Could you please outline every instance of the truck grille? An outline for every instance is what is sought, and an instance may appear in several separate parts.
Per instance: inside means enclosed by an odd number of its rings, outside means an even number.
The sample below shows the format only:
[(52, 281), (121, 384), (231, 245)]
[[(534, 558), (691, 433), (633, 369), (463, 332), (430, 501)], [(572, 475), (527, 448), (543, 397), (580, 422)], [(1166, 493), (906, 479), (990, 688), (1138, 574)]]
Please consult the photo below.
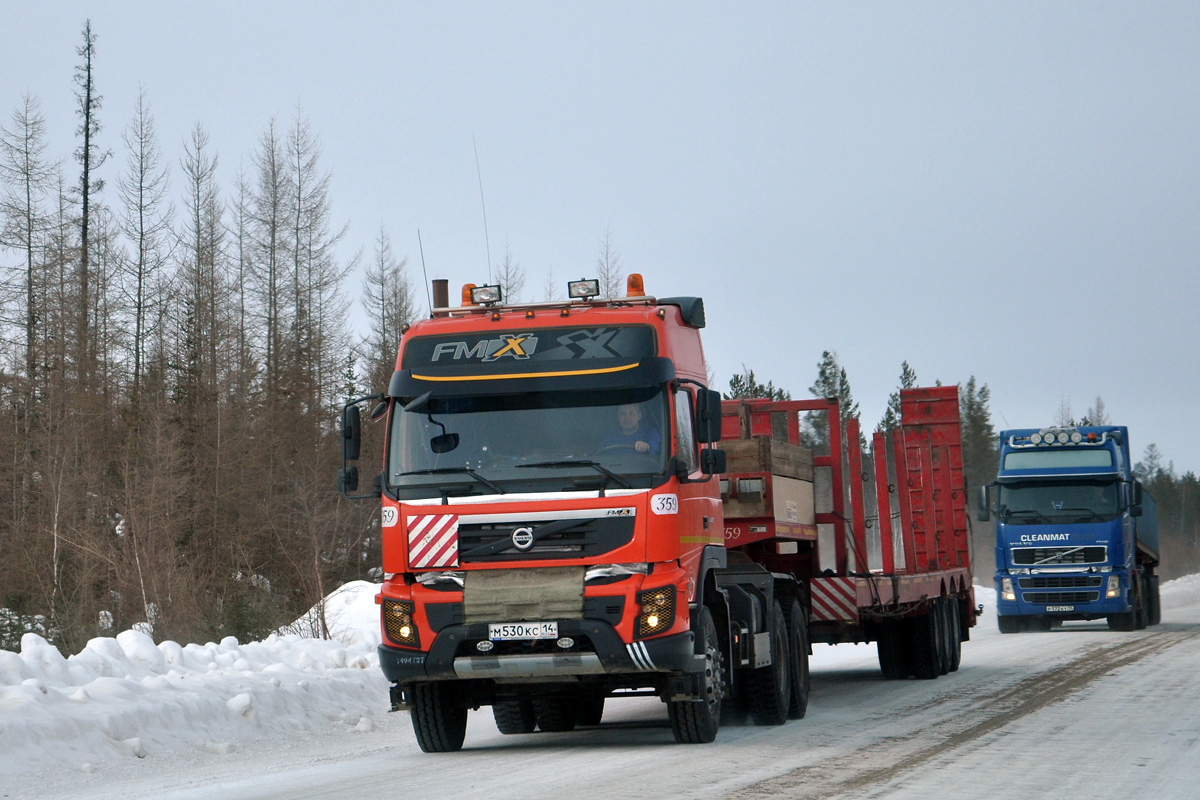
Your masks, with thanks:
[(1056, 576), (1054, 577), (1042, 577), (1020, 578), (1018, 582), (1020, 589), (1067, 589), (1100, 588), (1103, 582), (1103, 576)]
[(1100, 593), (1098, 591), (1092, 592), (1083, 591), (1079, 592), (1026, 592), (1022, 594), (1022, 599), (1028, 603), (1042, 605), (1073, 604), (1086, 603), (1097, 601)]
[(1104, 564), (1107, 558), (1106, 545), (1079, 548), (1067, 547), (1020, 547), (1012, 549), (1013, 565), (1030, 566), (1044, 563), (1048, 565), (1075, 564)]
[[(576, 559), (601, 555), (624, 545), (633, 540), (635, 517), (623, 516), (512, 522), (460, 523), (458, 530), (459, 557), (460, 563), (488, 563), (525, 560)], [(513, 543), (513, 532), (520, 528), (531, 529), (534, 542), (527, 550), (518, 550)], [(550, 533), (542, 531), (552, 525)]]

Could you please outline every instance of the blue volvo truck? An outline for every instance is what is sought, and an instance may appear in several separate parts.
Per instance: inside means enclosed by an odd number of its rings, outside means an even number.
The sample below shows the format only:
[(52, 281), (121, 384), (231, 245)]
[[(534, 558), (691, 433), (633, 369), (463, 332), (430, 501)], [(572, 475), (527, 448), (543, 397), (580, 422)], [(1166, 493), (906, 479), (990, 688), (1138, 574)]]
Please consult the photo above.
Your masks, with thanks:
[(1160, 622), (1158, 565), (1159, 551), (1154, 500), (1133, 474), (1126, 426), (1084, 426), (1062, 428), (1005, 430), (1000, 433), (1000, 463), (996, 482), (980, 488), (978, 520), (985, 521), (996, 515), (996, 577), (998, 623), (1001, 633), (1049, 630), (1067, 620), (1105, 619), (1113, 630), (1136, 630)]

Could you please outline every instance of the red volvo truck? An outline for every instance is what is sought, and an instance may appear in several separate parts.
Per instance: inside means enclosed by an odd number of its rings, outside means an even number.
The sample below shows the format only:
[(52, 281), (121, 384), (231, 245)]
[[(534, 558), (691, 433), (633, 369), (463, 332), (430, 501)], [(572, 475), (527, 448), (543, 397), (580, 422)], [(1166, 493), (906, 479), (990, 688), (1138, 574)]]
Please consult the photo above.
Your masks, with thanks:
[[(599, 723), (609, 697), (657, 696), (665, 703), (677, 742), (711, 742), (724, 718), (775, 726), (804, 716), (808, 700), (811, 642), (877, 642), (883, 676), (933, 678), (957, 668), (961, 644), (975, 620), (955, 387), (903, 390), (901, 427), (872, 441), (874, 480), (864, 470), (857, 420), (841, 421), (836, 401), (725, 401), (709, 387), (700, 334), (706, 320), (702, 299), (647, 297), (636, 274), (623, 298), (600, 298), (597, 281), (571, 281), (567, 301), (505, 306), (497, 286), (464, 286), (462, 306), (450, 307), (445, 281), (435, 281), (432, 315), (405, 330), (387, 394), (352, 399), (342, 411), (343, 463), (338, 486), (347, 497), (382, 500), (381, 666), (390, 683), (393, 710), (410, 710), (418, 744), (428, 753), (461, 749), (469, 710), (490, 706), (500, 732), (562, 731)], [(359, 493), (360, 404), (378, 401), (370, 416), (386, 424), (383, 469), (370, 492)], [(816, 455), (800, 446), (801, 414), (824, 417), (830, 452)]]

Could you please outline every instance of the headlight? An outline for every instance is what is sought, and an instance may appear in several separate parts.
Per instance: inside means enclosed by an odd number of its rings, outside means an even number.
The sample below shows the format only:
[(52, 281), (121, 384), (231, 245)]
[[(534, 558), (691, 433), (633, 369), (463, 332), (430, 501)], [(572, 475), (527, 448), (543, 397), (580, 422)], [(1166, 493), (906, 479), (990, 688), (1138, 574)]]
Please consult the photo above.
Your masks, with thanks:
[(389, 639), (398, 644), (409, 647), (419, 647), (418, 633), (413, 620), (414, 604), (410, 601), (403, 601), (384, 598), (382, 605), (383, 626)]
[(676, 591), (673, 584), (656, 589), (640, 592), (637, 597), (641, 610), (637, 619), (636, 633), (639, 638), (650, 636), (669, 629), (674, 624)]
[(1121, 587), (1120, 586), (1120, 577), (1117, 575), (1110, 575), (1107, 580), (1106, 598), (1115, 598), (1120, 596)]
[(1001, 594), (1003, 599), (1009, 601), (1015, 601), (1016, 597), (1012, 580), (1011, 578), (1001, 578)]

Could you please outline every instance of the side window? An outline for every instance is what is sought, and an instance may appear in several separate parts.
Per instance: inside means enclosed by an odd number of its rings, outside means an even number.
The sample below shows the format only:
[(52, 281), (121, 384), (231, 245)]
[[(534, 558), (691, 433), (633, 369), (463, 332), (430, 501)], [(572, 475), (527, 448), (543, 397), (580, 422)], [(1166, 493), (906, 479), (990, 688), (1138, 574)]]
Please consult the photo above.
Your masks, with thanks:
[(680, 462), (686, 465), (688, 473), (695, 471), (697, 467), (696, 446), (693, 425), (694, 416), (692, 406), (692, 397), (687, 390), (682, 388), (676, 391), (675, 404), (675, 422), (677, 449), (676, 456)]

